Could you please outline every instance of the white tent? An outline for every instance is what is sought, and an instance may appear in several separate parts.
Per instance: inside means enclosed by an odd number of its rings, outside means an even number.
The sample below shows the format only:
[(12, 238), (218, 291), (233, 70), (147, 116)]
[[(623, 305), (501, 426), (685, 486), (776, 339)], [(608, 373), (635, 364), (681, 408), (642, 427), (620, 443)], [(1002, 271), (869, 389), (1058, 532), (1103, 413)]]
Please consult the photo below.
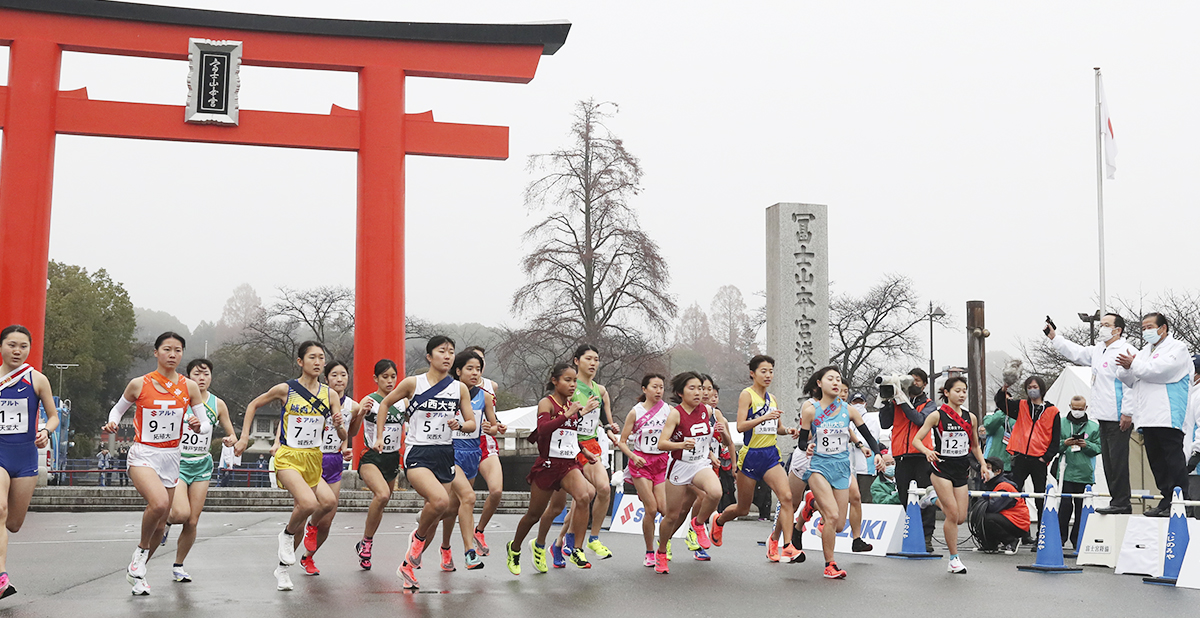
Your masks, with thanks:
[(1077, 395), (1085, 397), (1089, 396), (1093, 379), (1092, 371), (1089, 367), (1067, 366), (1062, 372), (1057, 380), (1049, 387), (1044, 399), (1052, 403), (1064, 414), (1070, 407), (1070, 400)]

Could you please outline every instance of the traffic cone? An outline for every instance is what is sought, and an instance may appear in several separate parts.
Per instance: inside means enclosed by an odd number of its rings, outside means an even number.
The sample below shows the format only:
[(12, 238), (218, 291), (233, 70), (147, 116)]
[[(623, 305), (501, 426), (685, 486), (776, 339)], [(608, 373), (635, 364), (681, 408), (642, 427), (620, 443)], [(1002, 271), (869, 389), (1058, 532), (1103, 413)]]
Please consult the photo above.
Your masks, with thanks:
[(1143, 577), (1143, 583), (1174, 586), (1178, 578), (1188, 546), (1190, 537), (1187, 524), (1181, 489), (1176, 487), (1172, 496), (1171, 513), (1166, 537), (1164, 567), (1162, 577)]
[(906, 516), (903, 534), (901, 551), (897, 553), (888, 553), (887, 557), (913, 559), (940, 559), (942, 554), (931, 553), (926, 551), (921, 512), (918, 502), (919, 491), (915, 481), (910, 481), (906, 509)]
[(1050, 573), (1082, 573), (1082, 568), (1066, 566), (1063, 561), (1062, 542), (1059, 526), (1058, 512), (1059, 508), (1060, 496), (1052, 479), (1048, 479), (1043, 511), (1039, 524), (1039, 533), (1036, 557), (1034, 565), (1017, 566), (1017, 570)]
[(1081, 511), (1075, 515), (1079, 522), (1079, 532), (1073, 544), (1074, 548), (1071, 552), (1064, 553), (1064, 558), (1077, 558), (1078, 554), (1084, 535), (1088, 518), (1095, 511), (1093, 503), (1092, 489), (1092, 485), (1086, 485), (1084, 491), (1085, 495)]

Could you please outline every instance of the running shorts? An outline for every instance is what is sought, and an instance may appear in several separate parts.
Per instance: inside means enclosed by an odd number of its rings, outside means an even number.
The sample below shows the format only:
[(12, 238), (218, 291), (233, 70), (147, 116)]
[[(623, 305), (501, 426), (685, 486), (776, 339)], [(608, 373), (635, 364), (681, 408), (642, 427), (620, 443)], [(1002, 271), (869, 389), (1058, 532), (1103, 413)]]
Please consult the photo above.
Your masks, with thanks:
[(344, 459), (342, 453), (323, 453), (322, 460), (322, 471), (321, 478), (325, 480), (327, 484), (333, 484), (341, 481), (342, 475), (344, 468)]
[(178, 447), (165, 449), (149, 446), (140, 442), (136, 442), (130, 446), (127, 457), (127, 464), (128, 468), (139, 467), (148, 467), (155, 471), (165, 487), (172, 488), (178, 484), (180, 468), (181, 453)]
[(459, 447), (456, 439), (455, 452), (455, 463), (463, 472), (466, 479), (474, 479), (478, 474), (480, 462), (482, 461), (482, 451), (474, 440), (468, 441), (475, 446)]
[(33, 441), (23, 444), (0, 444), (0, 467), (7, 471), (10, 478), (18, 478), (38, 475), (38, 450)]
[(678, 486), (683, 486), (690, 485), (695, 477), (700, 471), (711, 468), (710, 464), (708, 460), (703, 460), (693, 463), (687, 463), (677, 459), (672, 458), (669, 462), (667, 470), (667, 480), (672, 484)]
[(603, 456), (603, 451), (599, 443), (597, 438), (590, 438), (579, 442), (581, 451), (576, 455), (576, 459), (581, 466), (587, 465), (588, 461), (582, 452), (584, 448), (595, 456), (599, 465), (606, 466)]
[(481, 460), (485, 460), (490, 457), (499, 455), (499, 449), (497, 439), (494, 437), (483, 433), (480, 438), (480, 444), (482, 453)]
[(945, 479), (951, 481), (953, 487), (967, 486), (970, 469), (970, 458), (966, 456), (960, 457), (943, 458), (942, 461), (932, 465), (932, 474)]
[(833, 489), (844, 490), (849, 489), (852, 475), (851, 459), (847, 456), (818, 456), (812, 457), (808, 469), (800, 478), (807, 482), (813, 473), (819, 473), (830, 484)]
[(633, 453), (645, 459), (647, 464), (641, 467), (637, 466), (631, 461), (627, 464), (627, 475), (633, 478), (645, 478), (651, 480), (654, 485), (662, 484), (666, 479), (666, 474), (668, 463), (670, 457), (669, 453), (648, 454), (633, 449)]
[(280, 446), (274, 457), (276, 473), (276, 483), (278, 487), (285, 488), (277, 472), (288, 469), (294, 470), (300, 473), (305, 483), (310, 487), (316, 487), (321, 479), (323, 454), (317, 448), (305, 449), (297, 449), (285, 445)]
[(452, 482), (455, 474), (455, 450), (452, 444), (443, 445), (412, 445), (406, 446), (404, 456), (404, 468), (408, 470), (416, 468), (422, 468), (429, 469), (440, 483), (444, 484)]
[(186, 485), (190, 485), (196, 482), (210, 481), (213, 473), (214, 466), (211, 454), (199, 457), (182, 457), (180, 461), (179, 476), (179, 480)]
[(746, 476), (755, 480), (762, 480), (765, 474), (772, 468), (781, 464), (779, 453), (776, 445), (757, 448), (742, 447), (738, 456), (738, 468)]
[(398, 477), (400, 468), (400, 451), (380, 453), (372, 449), (367, 449), (362, 455), (359, 462), (359, 469), (361, 470), (363, 466), (369, 464), (376, 467), (390, 486), (393, 482)]
[(797, 448), (793, 452), (788, 462), (788, 466), (789, 472), (797, 478), (804, 479), (803, 475), (809, 468), (811, 459), (806, 450)]
[(538, 457), (526, 479), (527, 483), (534, 485), (546, 491), (557, 491), (562, 488), (562, 480), (573, 470), (579, 470), (583, 466), (575, 459), (551, 458)]

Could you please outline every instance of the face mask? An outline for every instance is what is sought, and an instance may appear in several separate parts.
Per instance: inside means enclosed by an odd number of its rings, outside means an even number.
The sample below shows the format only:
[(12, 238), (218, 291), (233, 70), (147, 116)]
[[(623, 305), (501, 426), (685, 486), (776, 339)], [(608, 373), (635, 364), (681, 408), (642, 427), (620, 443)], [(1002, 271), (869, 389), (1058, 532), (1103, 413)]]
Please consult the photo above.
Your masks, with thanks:
[(1028, 389), (1027, 392), (1029, 399), (1033, 400), (1034, 399), (1040, 399), (1041, 395), (1040, 389), (1035, 388), (1033, 389)]
[(1082, 420), (1087, 418), (1086, 411), (1082, 410), (1078, 410), (1072, 409), (1069, 413), (1069, 417), (1075, 420)]
[(895, 475), (895, 465), (889, 465), (884, 468), (884, 475), (889, 478), (893, 478)]
[(1143, 336), (1144, 340), (1150, 345), (1155, 345), (1160, 342), (1161, 338), (1158, 333), (1157, 329), (1153, 329), (1149, 330), (1143, 330)]
[(856, 404), (852, 404), (851, 407), (856, 409), (860, 414), (864, 414), (866, 412), (866, 408), (865, 404), (858, 403)]
[(1099, 330), (1098, 336), (1101, 341), (1107, 341), (1113, 338), (1114, 333), (1114, 329), (1110, 327), (1106, 326), (1102, 326)]
[(923, 392), (924, 389), (914, 384), (909, 387), (907, 391), (909, 397), (915, 397)]

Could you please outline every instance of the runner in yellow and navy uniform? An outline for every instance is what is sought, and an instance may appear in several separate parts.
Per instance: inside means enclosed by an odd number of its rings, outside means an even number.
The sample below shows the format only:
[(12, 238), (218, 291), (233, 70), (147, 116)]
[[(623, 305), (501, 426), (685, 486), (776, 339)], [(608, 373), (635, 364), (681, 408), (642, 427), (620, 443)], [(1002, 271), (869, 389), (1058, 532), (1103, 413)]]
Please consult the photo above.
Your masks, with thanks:
[(322, 461), (321, 442), (327, 416), (343, 441), (346, 437), (339, 398), (331, 395), (330, 389), (318, 381), (326, 362), (325, 349), (317, 341), (305, 341), (298, 346), (297, 361), (302, 373), (300, 378), (276, 385), (247, 405), (241, 439), (234, 445), (235, 453), (239, 455), (246, 450), (255, 414), (258, 408), (275, 401), (281, 402), (280, 445), (274, 457), (278, 485), (290, 492), (294, 500), (294, 507), (289, 521), (280, 534), (277, 555), (279, 565), (275, 570), (278, 590), (285, 591), (293, 588), (288, 569), (296, 560), (295, 550), (301, 543), (306, 522), (311, 518), (318, 521), (336, 506), (337, 498), (322, 476)]

